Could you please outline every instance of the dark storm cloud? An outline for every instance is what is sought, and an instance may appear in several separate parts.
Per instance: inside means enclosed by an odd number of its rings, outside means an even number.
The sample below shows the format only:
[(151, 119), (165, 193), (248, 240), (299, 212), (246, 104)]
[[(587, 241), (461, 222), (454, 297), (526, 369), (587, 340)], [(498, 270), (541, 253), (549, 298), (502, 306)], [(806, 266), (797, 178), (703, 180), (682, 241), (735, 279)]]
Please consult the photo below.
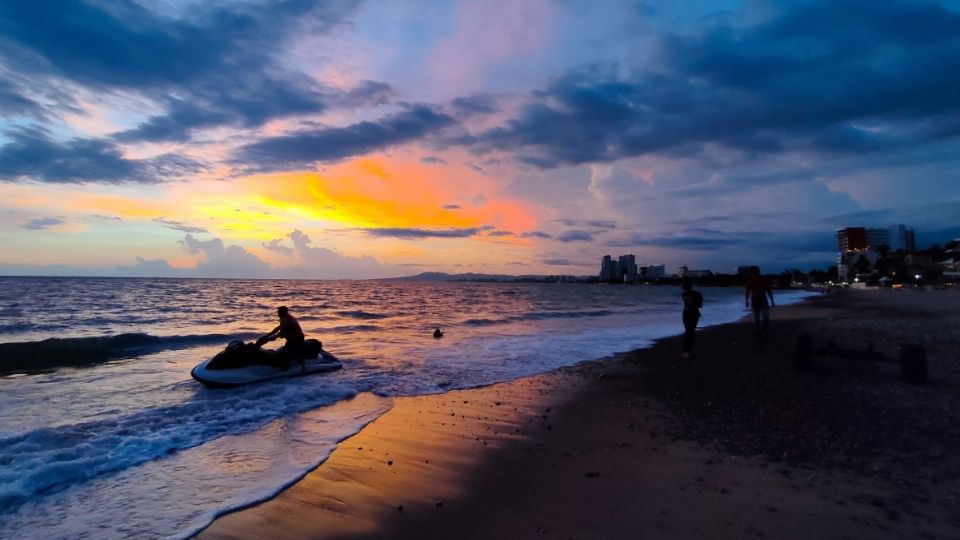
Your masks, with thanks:
[(366, 233), (371, 236), (407, 239), (442, 238), (464, 238), (476, 236), (493, 228), (489, 226), (481, 227), (437, 229), (411, 228), (372, 228), (356, 229)]
[(21, 228), (31, 230), (43, 230), (56, 225), (63, 224), (64, 222), (62, 218), (50, 217), (48, 218), (39, 218), (31, 220), (21, 226)]
[(166, 154), (150, 159), (126, 159), (119, 148), (109, 141), (86, 138), (76, 138), (65, 141), (54, 141), (46, 131), (38, 128), (22, 128), (5, 133), (9, 141), (0, 147), (0, 181), (12, 182), (21, 179), (27, 179), (52, 183), (102, 182), (109, 183), (140, 182), (148, 183), (180, 178), (207, 170), (207, 165), (187, 157), (174, 154)]
[(167, 111), (119, 135), (120, 140), (185, 141), (194, 129), (222, 125), (259, 126), (271, 118), (324, 111), (329, 103), (344, 105), (382, 101), (389, 86), (367, 81), (354, 90), (339, 93), (319, 86), (308, 76), (278, 69), (270, 53), (297, 29), (325, 32), (352, 11), (356, 1), (319, 2), (299, 0), (265, 3), (234, 3), (227, 9), (220, 7), (199, 7), (184, 17), (166, 17), (129, 0), (102, 3), (66, 0), (59, 2), (0, 2), (0, 59), (20, 73), (35, 76), (38, 81), (50, 77), (68, 80), (97, 91), (121, 90), (138, 92), (161, 103)]
[(564, 232), (557, 236), (556, 239), (562, 242), (573, 242), (578, 241), (589, 242), (593, 240), (593, 235), (588, 231), (572, 229)]
[(539, 167), (595, 162), (654, 153), (683, 157), (699, 155), (706, 145), (715, 145), (749, 155), (795, 150), (853, 154), (898, 149), (960, 135), (960, 102), (955, 93), (960, 84), (960, 14), (935, 5), (910, 2), (820, 2), (768, 6), (777, 13), (764, 22), (749, 26), (712, 22), (695, 34), (661, 36), (656, 60), (647, 68), (623, 76), (625, 66), (597, 66), (564, 76), (542, 91), (534, 93), (519, 115), (502, 126), (460, 140), (479, 151), (498, 150), (513, 152), (520, 161)]
[(234, 153), (234, 162), (245, 164), (256, 170), (273, 170), (308, 166), (318, 161), (333, 161), (385, 149), (391, 146), (423, 138), (454, 124), (452, 118), (430, 106), (422, 104), (408, 105), (404, 110), (375, 121), (366, 121), (344, 127), (335, 127), (307, 130), (281, 136), (267, 138), (240, 148)]

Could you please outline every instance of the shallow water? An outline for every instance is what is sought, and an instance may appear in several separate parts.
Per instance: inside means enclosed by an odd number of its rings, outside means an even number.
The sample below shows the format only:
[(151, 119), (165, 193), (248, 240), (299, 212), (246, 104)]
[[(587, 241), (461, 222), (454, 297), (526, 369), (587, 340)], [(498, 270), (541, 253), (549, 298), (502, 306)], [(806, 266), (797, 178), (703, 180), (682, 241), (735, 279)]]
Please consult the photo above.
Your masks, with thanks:
[[(508, 380), (648, 345), (653, 339), (681, 332), (679, 290), (673, 287), (560, 284), (434, 283), (235, 280), (0, 278), (0, 343), (37, 342), (47, 338), (85, 338), (131, 334), (108, 344), (111, 361), (86, 367), (66, 367), (43, 373), (0, 378), (0, 538), (153, 538), (186, 536), (208, 524), (219, 513), (270, 497), (320, 463), (338, 443), (389, 409), (393, 396), (433, 393)], [(190, 367), (216, 353), (233, 336), (248, 340), (273, 328), (277, 305), (288, 305), (309, 337), (321, 338), (325, 348), (344, 361), (345, 369), (332, 373), (225, 390), (205, 389), (189, 377)], [(703, 326), (736, 320), (744, 314), (740, 289), (706, 289)], [(804, 292), (779, 296), (780, 305), (801, 299)], [(436, 326), (446, 335), (437, 341), (430, 336)], [(14, 350), (0, 344), (0, 356)]]

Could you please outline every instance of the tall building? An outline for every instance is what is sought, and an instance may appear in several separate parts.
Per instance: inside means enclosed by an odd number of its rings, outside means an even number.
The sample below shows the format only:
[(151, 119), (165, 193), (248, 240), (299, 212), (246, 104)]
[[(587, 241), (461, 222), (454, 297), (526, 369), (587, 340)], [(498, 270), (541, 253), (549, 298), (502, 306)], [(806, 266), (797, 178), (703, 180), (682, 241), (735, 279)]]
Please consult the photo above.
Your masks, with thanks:
[(601, 269), (599, 277), (601, 281), (607, 281), (622, 280), (622, 278), (619, 266), (619, 261), (615, 260), (614, 261), (610, 255), (605, 255), (601, 262)]
[(863, 250), (867, 248), (867, 242), (866, 229), (863, 227), (848, 227), (843, 229), (838, 230), (836, 234), (838, 251), (842, 253), (845, 252)]
[(866, 237), (867, 249), (875, 250), (878, 247), (882, 245), (890, 246), (890, 234), (889, 229), (883, 228), (866, 228)]
[(854, 264), (862, 257), (866, 258), (869, 262), (874, 263), (879, 255), (874, 251), (880, 246), (886, 246), (892, 251), (903, 250), (909, 253), (915, 251), (915, 240), (913, 230), (902, 224), (881, 228), (848, 227), (837, 231), (837, 240), (838, 258), (837, 262), (838, 272), (841, 280), (846, 280), (852, 277)]
[(627, 255), (621, 255), (618, 260), (619, 279), (623, 280), (624, 279), (632, 281), (636, 279), (638, 274), (638, 270), (636, 262), (635, 255), (631, 254)]
[(894, 251), (902, 250), (908, 253), (915, 251), (915, 235), (912, 228), (908, 228), (902, 224), (892, 225), (888, 228), (889, 242), (890, 251)]

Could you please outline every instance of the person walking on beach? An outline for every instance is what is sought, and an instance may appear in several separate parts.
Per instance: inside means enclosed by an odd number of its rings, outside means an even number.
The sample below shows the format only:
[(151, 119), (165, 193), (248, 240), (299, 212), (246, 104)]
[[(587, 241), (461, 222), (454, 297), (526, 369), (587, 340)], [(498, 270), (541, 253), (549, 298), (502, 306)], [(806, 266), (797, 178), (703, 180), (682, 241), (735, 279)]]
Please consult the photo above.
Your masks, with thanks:
[(770, 307), (775, 305), (770, 280), (762, 276), (758, 266), (750, 266), (750, 274), (747, 280), (745, 294), (746, 307), (752, 309), (756, 327), (758, 334), (766, 333), (769, 325), (769, 317)]
[(258, 347), (270, 341), (280, 338), (285, 338), (285, 344), (278, 351), (286, 362), (288, 370), (290, 362), (295, 359), (299, 361), (302, 370), (306, 372), (303, 350), (305, 338), (304, 334), (297, 320), (289, 312), (287, 306), (281, 306), (276, 310), (280, 321), (279, 325), (266, 335), (258, 339), (256, 343)]
[(701, 315), (699, 311), (703, 304), (703, 298), (701, 293), (692, 289), (692, 280), (687, 278), (682, 281), (682, 291), (683, 311), (682, 318), (684, 327), (683, 350), (681, 354), (681, 358), (689, 358), (695, 339), (695, 332), (698, 321)]

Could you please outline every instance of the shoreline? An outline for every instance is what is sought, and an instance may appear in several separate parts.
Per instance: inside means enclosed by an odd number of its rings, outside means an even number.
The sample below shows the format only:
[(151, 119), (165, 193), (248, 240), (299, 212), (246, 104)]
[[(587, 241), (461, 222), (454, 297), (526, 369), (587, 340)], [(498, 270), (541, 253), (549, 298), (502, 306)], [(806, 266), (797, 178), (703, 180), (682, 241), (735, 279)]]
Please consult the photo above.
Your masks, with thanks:
[[(792, 362), (792, 342), (784, 336), (828, 323), (838, 328), (863, 326), (859, 313), (864, 310), (888, 323), (957, 316), (952, 312), (920, 311), (918, 305), (884, 305), (885, 299), (853, 291), (775, 309), (772, 322), (776, 340), (758, 341), (743, 322), (721, 325), (699, 332), (693, 362), (684, 367), (677, 359), (679, 337), (658, 340), (653, 347), (510, 382), (434, 395), (397, 398), (392, 409), (338, 446), (325, 463), (270, 501), (217, 518), (198, 538), (333, 538), (442, 536), (605, 537), (773, 536), (778, 537), (950, 537), (960, 533), (957, 488), (935, 479), (936, 474), (953, 473), (960, 463), (941, 448), (929, 463), (910, 463), (918, 450), (891, 439), (886, 448), (857, 449), (863, 430), (883, 421), (899, 429), (904, 419), (887, 412), (860, 425), (846, 417), (839, 431), (812, 437), (808, 444), (789, 438), (822, 427), (788, 407), (766, 409), (776, 399), (756, 386), (790, 392), (778, 379), (823, 389), (811, 403), (827, 403), (853, 389), (858, 400), (877, 392), (917, 398), (906, 407), (906, 414), (925, 409), (924, 398), (942, 406), (939, 396), (960, 381), (956, 368), (944, 369), (957, 346), (953, 333), (943, 343), (927, 338), (933, 382), (929, 387), (903, 386), (889, 366), (826, 366), (814, 373), (814, 379), (781, 369)], [(722, 393), (705, 398), (696, 368), (733, 360), (721, 344), (761, 361), (779, 360), (773, 372), (737, 366), (756, 380), (732, 378), (747, 406), (729, 397), (729, 385), (718, 383), (716, 369), (703, 372)], [(956, 408), (942, 429), (946, 449), (957, 436)], [(895, 336), (880, 331), (880, 350), (888, 350)], [(835, 446), (829, 452), (816, 453), (822, 438)], [(817, 407), (803, 414), (824, 414)], [(910, 297), (926, 306), (928, 298)], [(717, 417), (710, 409), (728, 409)], [(777, 455), (784, 447), (796, 452)]]

